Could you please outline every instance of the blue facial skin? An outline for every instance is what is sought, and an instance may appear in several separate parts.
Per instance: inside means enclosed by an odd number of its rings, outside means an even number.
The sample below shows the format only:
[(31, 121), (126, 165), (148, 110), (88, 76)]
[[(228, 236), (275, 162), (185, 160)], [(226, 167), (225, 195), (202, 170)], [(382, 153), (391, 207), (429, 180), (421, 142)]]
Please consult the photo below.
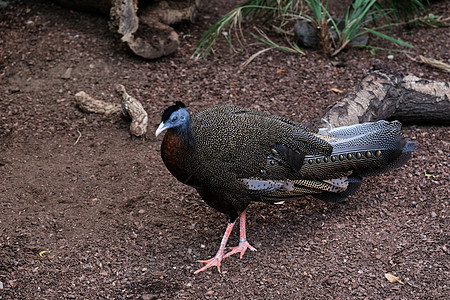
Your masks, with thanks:
[(186, 132), (189, 130), (190, 119), (190, 115), (188, 109), (186, 108), (178, 108), (178, 109), (172, 112), (169, 117), (163, 115), (163, 119), (155, 133), (156, 135), (157, 136), (164, 131), (168, 129), (172, 128), (176, 129), (176, 131), (181, 133)]

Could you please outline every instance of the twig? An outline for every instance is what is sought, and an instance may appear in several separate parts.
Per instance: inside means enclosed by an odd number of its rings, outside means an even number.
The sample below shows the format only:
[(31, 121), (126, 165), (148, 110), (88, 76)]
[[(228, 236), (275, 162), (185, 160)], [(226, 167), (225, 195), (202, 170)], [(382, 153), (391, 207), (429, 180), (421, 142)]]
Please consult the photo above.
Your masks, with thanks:
[(272, 47), (264, 49), (263, 49), (257, 52), (248, 58), (245, 62), (240, 65), (241, 68), (244, 68), (252, 62), (256, 57), (265, 52), (274, 48)]
[(419, 55), (419, 58), (425, 63), (433, 67), (437, 68), (446, 72), (450, 72), (450, 65), (442, 62), (438, 60), (430, 58), (425, 57), (421, 55)]
[(78, 143), (82, 135), (80, 131), (77, 129), (77, 131), (79, 135), (74, 144), (75, 145)]

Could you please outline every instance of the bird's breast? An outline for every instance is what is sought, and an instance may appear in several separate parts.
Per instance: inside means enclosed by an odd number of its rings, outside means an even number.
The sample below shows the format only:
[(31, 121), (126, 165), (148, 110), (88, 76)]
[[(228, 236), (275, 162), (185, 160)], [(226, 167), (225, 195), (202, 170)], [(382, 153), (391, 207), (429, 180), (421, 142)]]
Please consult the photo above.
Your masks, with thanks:
[(162, 143), (161, 150), (161, 154), (163, 161), (167, 168), (172, 174), (175, 177), (181, 182), (195, 187), (199, 185), (189, 165), (189, 158), (191, 150), (187, 142), (180, 137), (169, 130), (165, 135)]

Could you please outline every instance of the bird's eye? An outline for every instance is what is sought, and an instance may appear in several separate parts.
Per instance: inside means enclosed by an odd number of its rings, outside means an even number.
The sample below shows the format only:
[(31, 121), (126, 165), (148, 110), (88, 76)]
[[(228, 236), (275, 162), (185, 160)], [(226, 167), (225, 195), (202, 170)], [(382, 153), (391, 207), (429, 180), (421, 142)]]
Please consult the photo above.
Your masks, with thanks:
[(179, 117), (175, 116), (172, 118), (172, 122), (176, 122), (178, 118)]

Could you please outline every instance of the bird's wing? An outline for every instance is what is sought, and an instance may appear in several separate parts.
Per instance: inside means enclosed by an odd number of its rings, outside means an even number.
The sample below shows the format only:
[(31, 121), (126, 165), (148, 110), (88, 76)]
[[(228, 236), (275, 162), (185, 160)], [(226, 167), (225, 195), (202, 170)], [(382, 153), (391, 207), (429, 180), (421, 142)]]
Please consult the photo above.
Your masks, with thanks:
[(327, 155), (331, 154), (333, 148), (326, 139), (324, 139), (314, 131), (304, 125), (282, 117), (271, 115), (258, 111), (247, 109), (235, 109), (232, 114), (242, 119), (242, 122), (251, 127), (254, 124), (258, 124), (255, 126), (261, 126), (261, 129), (266, 131), (271, 136), (265, 135), (265, 141), (275, 142), (276, 143), (270, 146), (283, 145), (285, 149), (289, 149), (302, 155), (307, 154), (311, 155), (318, 154)]
[(349, 195), (355, 193), (359, 188), (361, 184), (361, 179), (357, 178), (344, 176), (345, 177), (336, 178), (325, 180), (310, 180), (306, 179), (296, 180), (275, 180), (252, 178), (248, 178), (240, 179), (241, 181), (247, 189), (248, 193), (259, 197), (263, 201), (270, 202), (274, 202), (291, 199), (295, 199), (301, 196), (312, 195), (328, 202), (339, 202), (343, 200)]

